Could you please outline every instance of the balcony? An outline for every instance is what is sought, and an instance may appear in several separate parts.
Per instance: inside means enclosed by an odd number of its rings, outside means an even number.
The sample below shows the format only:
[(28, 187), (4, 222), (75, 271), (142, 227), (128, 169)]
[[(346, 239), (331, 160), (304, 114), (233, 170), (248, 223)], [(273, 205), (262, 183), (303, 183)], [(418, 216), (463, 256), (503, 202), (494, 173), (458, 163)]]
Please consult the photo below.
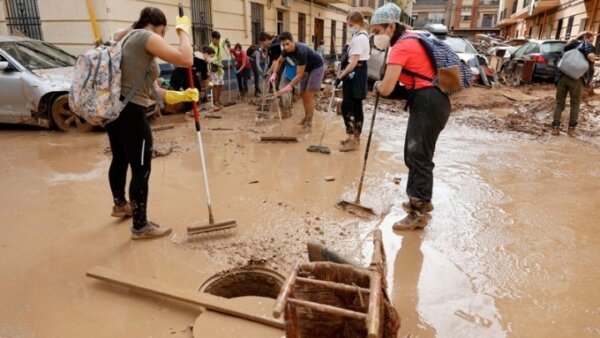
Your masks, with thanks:
[(313, 0), (316, 2), (327, 5), (348, 5), (348, 1), (342, 0)]
[(530, 8), (529, 15), (532, 16), (536, 15), (543, 12), (557, 7), (561, 4), (559, 0), (532, 0), (533, 4)]
[(518, 20), (519, 19), (514, 18), (510, 17), (512, 18), (506, 18), (502, 19), (496, 23), (496, 27), (498, 28), (502, 28), (509, 25), (515, 24)]
[(372, 16), (374, 12), (377, 5), (375, 0), (355, 0), (353, 3), (353, 7), (352, 9), (361, 13), (365, 16), (370, 17)]
[(481, 6), (499, 6), (499, 0), (483, 0), (478, 4)]

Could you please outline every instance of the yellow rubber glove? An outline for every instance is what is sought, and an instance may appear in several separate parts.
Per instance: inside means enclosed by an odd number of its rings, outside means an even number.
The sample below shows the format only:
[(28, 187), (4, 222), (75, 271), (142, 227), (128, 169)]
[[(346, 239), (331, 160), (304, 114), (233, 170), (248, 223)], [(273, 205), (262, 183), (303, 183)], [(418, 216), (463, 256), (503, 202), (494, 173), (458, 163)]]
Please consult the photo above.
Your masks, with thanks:
[(213, 83), (209, 81), (207, 84), (207, 88), (213, 88), (214, 84)]
[(165, 101), (169, 104), (174, 104), (184, 102), (189, 102), (193, 101), (197, 102), (199, 99), (199, 92), (196, 88), (192, 89), (193, 88), (189, 88), (184, 91), (166, 91), (165, 97)]
[(177, 16), (176, 19), (176, 25), (175, 23), (176, 30), (180, 30), (184, 32), (189, 36), (190, 36), (191, 25), (191, 21), (189, 17), (184, 15), (185, 16)]

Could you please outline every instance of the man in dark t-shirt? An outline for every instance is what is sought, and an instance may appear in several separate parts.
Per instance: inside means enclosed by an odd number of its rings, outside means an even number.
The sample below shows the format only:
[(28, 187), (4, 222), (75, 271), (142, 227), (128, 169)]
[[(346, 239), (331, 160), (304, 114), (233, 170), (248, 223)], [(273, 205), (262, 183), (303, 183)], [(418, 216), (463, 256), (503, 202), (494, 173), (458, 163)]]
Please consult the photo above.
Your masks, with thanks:
[[(265, 32), (261, 32), (259, 35), (259, 39), (260, 45), (263, 49), (267, 51), (268, 62), (267, 65), (267, 72), (265, 73), (265, 77), (269, 76), (273, 71), (273, 66), (274, 62), (278, 60), (281, 54), (282, 50), (279, 38)], [(277, 80), (275, 83), (275, 87), (279, 90), (279, 84), (284, 70), (282, 66), (277, 75)]]
[(314, 97), (316, 92), (320, 90), (322, 79), (323, 81), (325, 67), (322, 57), (311, 48), (305, 44), (294, 41), (291, 33), (285, 31), (279, 37), (283, 50), (280, 56), (273, 65), (273, 72), (269, 80), (275, 82), (277, 79), (277, 73), (283, 66), (285, 58), (288, 58), (296, 64), (297, 70), (296, 76), (277, 94), (280, 95), (286, 92), (291, 92), (295, 85), (299, 85), (300, 96), (302, 96), (305, 116), (300, 124), (307, 128), (311, 128), (314, 111), (315, 103)]

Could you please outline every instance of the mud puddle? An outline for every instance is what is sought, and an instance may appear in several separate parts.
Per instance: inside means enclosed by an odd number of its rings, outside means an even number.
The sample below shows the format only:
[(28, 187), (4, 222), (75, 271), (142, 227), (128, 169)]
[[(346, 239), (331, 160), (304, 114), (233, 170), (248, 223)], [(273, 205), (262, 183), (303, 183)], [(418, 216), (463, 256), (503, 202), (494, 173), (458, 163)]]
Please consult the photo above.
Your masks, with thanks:
[[(400, 206), (405, 197), (406, 173), (402, 153), (407, 114), (389, 100), (379, 113), (361, 203), (375, 208), (377, 217), (357, 217), (335, 205), (341, 199), (355, 199), (363, 152), (341, 154), (337, 148), (345, 133), (339, 116), (319, 114), (311, 133), (296, 125), (301, 117), (301, 103), (296, 104), (292, 117), (283, 121), (286, 132), (299, 138), (299, 144), (260, 144), (259, 136), (279, 130), (275, 118), (256, 124), (254, 106), (240, 104), (221, 111), (222, 120), (203, 120), (203, 133), (215, 219), (235, 218), (239, 225), (235, 231), (187, 237), (185, 227), (206, 220), (207, 213), (193, 122), (179, 114), (164, 118), (176, 128), (155, 133), (155, 138), (177, 141), (179, 150), (153, 160), (150, 180), (149, 219), (175, 230), (170, 239), (138, 243), (129, 240), (129, 221), (109, 218), (112, 202), (106, 177), (109, 161), (104, 152), (107, 142), (105, 133), (67, 135), (43, 131), (3, 130), (0, 136), (2, 153), (0, 207), (0, 266), (0, 336), (89, 337), (129, 337), (133, 336), (192, 337), (194, 322), (203, 315), (197, 309), (115, 288), (84, 278), (85, 271), (97, 264), (130, 274), (150, 277), (194, 293), (209, 278), (218, 272), (257, 262), (285, 276), (294, 263), (307, 260), (306, 241), (316, 241), (364, 265), (371, 260), (371, 231), (378, 226), (385, 234), (390, 292), (403, 320), (400, 337), (412, 332), (420, 337), (590, 336), (597, 335), (600, 298), (597, 289), (600, 235), (595, 229), (600, 220), (596, 193), (599, 189), (598, 144), (593, 138), (534, 137), (521, 133), (491, 133), (483, 128), (474, 128), (454, 115), (439, 140), (436, 157), (433, 219), (423, 232), (395, 233), (390, 226), (404, 215)], [(332, 149), (330, 156), (305, 151), (310, 144), (317, 144), (326, 119), (331, 120), (323, 143)], [(223, 317), (209, 321), (218, 329), (228, 325)], [(365, 103), (366, 121), (370, 121), (371, 101)]]

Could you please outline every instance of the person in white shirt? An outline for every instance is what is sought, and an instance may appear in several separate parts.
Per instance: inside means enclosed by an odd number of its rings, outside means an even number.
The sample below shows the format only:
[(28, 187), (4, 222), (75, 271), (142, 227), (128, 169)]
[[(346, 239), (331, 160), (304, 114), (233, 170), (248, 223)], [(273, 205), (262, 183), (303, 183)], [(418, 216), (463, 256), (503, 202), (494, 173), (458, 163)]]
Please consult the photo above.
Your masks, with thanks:
[(370, 55), (370, 50), (369, 39), (364, 18), (360, 12), (352, 11), (347, 15), (347, 23), (350, 31), (353, 35), (351, 42), (347, 50), (342, 57), (342, 70), (339, 74), (335, 82), (336, 87), (343, 81), (343, 92), (342, 113), (348, 138), (340, 142), (342, 145), (340, 151), (344, 152), (356, 150), (359, 148), (360, 137), (364, 118), (363, 109), (363, 101), (366, 97), (368, 76), (367, 67), (367, 61)]

